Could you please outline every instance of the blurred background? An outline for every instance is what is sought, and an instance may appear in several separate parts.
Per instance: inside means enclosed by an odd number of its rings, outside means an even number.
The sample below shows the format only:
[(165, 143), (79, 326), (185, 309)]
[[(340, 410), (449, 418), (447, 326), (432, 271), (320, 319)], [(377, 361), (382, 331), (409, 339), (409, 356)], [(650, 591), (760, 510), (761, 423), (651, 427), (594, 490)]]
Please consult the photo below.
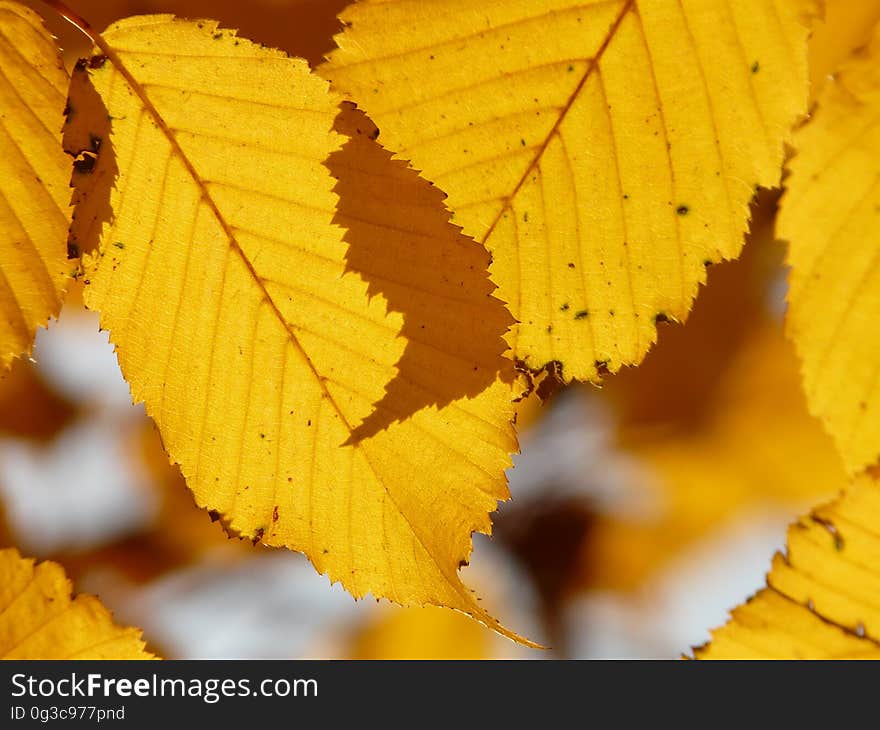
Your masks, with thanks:
[[(513, 499), (496, 513), (494, 537), (475, 536), (475, 552), (464, 576), (508, 627), (554, 647), (547, 653), (519, 648), (459, 614), (439, 609), (402, 609), (367, 599), (359, 602), (315, 572), (303, 556), (231, 539), (194, 504), (178, 471), (168, 464), (157, 432), (140, 406), (133, 406), (109, 341), (74, 289), (59, 319), (39, 333), (32, 359), (19, 361), (0, 383), (0, 544), (17, 546), (23, 554), (60, 561), (79, 590), (97, 594), (121, 623), (142, 627), (150, 648), (168, 658), (424, 657), (463, 658), (639, 657), (674, 658), (708, 639), (708, 630), (726, 621), (727, 611), (762, 586), (772, 553), (784, 547), (786, 526), (796, 515), (842, 488), (846, 476), (828, 437), (806, 411), (795, 354), (782, 333), (785, 285), (783, 246), (772, 237), (777, 195), (763, 191), (754, 202), (751, 233), (742, 259), (713, 267), (687, 324), (660, 324), (659, 343), (641, 366), (611, 377), (602, 389), (587, 385), (556, 389), (543, 403), (533, 396), (519, 414), (522, 451), (509, 475)], [(69, 5), (99, 30), (117, 18), (140, 13), (170, 12), (189, 17), (212, 17), (254, 39), (317, 63), (332, 46), (344, 0), (70, 0)], [(64, 47), (70, 65), (89, 48), (78, 32), (33, 0)], [(840, 50), (820, 28), (815, 39), (814, 85), (841, 58)], [(846, 0), (831, 11), (847, 18), (865, 6)], [(866, 21), (848, 30), (853, 44)]]

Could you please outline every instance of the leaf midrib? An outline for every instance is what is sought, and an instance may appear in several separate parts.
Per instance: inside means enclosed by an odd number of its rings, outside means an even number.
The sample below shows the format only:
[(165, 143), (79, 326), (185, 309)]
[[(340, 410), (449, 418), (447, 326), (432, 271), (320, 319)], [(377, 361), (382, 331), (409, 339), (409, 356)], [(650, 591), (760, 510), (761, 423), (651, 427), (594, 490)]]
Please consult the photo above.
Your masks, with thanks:
[(509, 194), (503, 197), (503, 203), (484, 235), (480, 238), (480, 243), (485, 245), (506, 213), (510, 211), (514, 201), (522, 187), (539, 164), (554, 137), (589, 79), (598, 68), (600, 60), (616, 35), (625, 17), (635, 8), (636, 0), (626, 0), (596, 52), (589, 60), (588, 66), (572, 92), (560, 110), (556, 120), (541, 144), (535, 150), (534, 156), (514, 187)]

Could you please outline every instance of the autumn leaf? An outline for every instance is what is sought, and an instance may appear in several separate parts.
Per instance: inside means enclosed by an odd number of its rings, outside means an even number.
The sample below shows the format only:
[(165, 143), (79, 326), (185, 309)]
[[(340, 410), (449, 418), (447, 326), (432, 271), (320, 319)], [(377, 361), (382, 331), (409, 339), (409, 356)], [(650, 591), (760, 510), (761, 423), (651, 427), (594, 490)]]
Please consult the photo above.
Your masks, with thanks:
[[(99, 255), (89, 258), (85, 299), (109, 332), (135, 401), (143, 400), (200, 505), (223, 516), (232, 530), (253, 540), (306, 552), (317, 569), (359, 597), (369, 592), (406, 605), (436, 604), (456, 608), (513, 637), (481, 608), (456, 572), (470, 555), (472, 531), (490, 532), (489, 514), (508, 495), (503, 473), (517, 447), (511, 423), (515, 379), (499, 333), (494, 339), (465, 325), (450, 332), (409, 337), (410, 316), (424, 317), (425, 301), (460, 309), (469, 300), (475, 308), (463, 321), (474, 321), (493, 304), (485, 272), (459, 271), (436, 291), (410, 278), (417, 247), (478, 247), (445, 220), (411, 222), (406, 216), (424, 207), (423, 181), (413, 174), (379, 170), (361, 193), (377, 202), (360, 206), (341, 201), (327, 163), (364, 172), (353, 138), (333, 130), (340, 99), (301, 61), (251, 43), (209, 21), (187, 22), (168, 16), (146, 16), (117, 22), (98, 40), (98, 52), (85, 65), (113, 121), (111, 141), (102, 140), (98, 157), (113, 150), (120, 171), (110, 198), (114, 217), (103, 229)], [(423, 362), (419, 347), (435, 347), (439, 375), (460, 350), (471, 353), (475, 330), (495, 353), (488, 378), (475, 393), (426, 392), (438, 373), (414, 374), (403, 367), (406, 352)], [(372, 270), (354, 273), (368, 234), (372, 239)], [(391, 184), (398, 193), (396, 221), (378, 191)], [(381, 281), (381, 275), (396, 271), (400, 281)], [(379, 427), (368, 419), (381, 410)], [(369, 422), (369, 434), (353, 432)]]
[(834, 0), (824, 4), (821, 20), (814, 23), (809, 43), (808, 66), (813, 93), (817, 94), (822, 88), (825, 82), (847, 58), (851, 52), (867, 44), (870, 40), (873, 28), (880, 19), (880, 0)]
[(8, 368), (15, 357), (30, 353), (37, 328), (60, 311), (62, 296), (72, 266), (66, 260), (65, 240), (69, 222), (70, 164), (60, 145), (62, 120), (68, 80), (53, 40), (37, 14), (20, 4), (3, 0), (0, 4), (0, 59), (4, 68), (0, 88), (0, 240), (0, 370)]
[(777, 553), (767, 578), (768, 586), (735, 610), (729, 623), (713, 632), (711, 642), (693, 652), (700, 659), (761, 658), (880, 658), (880, 611), (876, 602), (880, 591), (880, 575), (877, 571), (880, 543), (876, 527), (880, 519), (880, 487), (874, 477), (864, 473), (836, 501), (816, 509), (789, 528), (786, 553)]
[(833, 443), (816, 420), (809, 415), (798, 379), (798, 364), (793, 349), (774, 325), (753, 322), (754, 332), (731, 356), (729, 369), (719, 375), (718, 391), (709, 418), (694, 432), (624, 425), (619, 436), (626, 453), (635, 457), (657, 485), (658, 508), (638, 517), (605, 516), (596, 522), (583, 551), (586, 578), (592, 586), (630, 590), (641, 584), (652, 572), (719, 527), (749, 511), (775, 506), (795, 514), (807, 505), (842, 490), (849, 481)]
[(352, 635), (347, 658), (362, 660), (395, 660), (438, 659), (476, 660), (493, 658), (493, 636), (486, 629), (458, 614), (430, 607), (419, 609), (398, 609), (384, 613)]
[(790, 127), (806, 107), (806, 18), (816, 10), (812, 0), (675, 3), (662, 0), (491, 2), (466, 0), (362, 0), (341, 15), (348, 27), (336, 38), (339, 47), (319, 70), (336, 88), (358, 102), (382, 130), (382, 140), (446, 192), (457, 223), (493, 253), (492, 277), (519, 323), (509, 338), (515, 357), (534, 370), (555, 361), (564, 379), (599, 379), (602, 372), (639, 362), (656, 338), (656, 319), (684, 320), (709, 263), (738, 256), (747, 224), (749, 202), (758, 186), (776, 186)]
[(106, 608), (93, 596), (82, 594), (71, 598), (72, 587), (61, 566), (51, 562), (36, 564), (34, 560), (22, 558), (15, 549), (1, 549), (0, 554), (0, 659), (150, 659), (154, 656), (147, 652), (139, 630), (117, 626)]
[(880, 386), (877, 376), (880, 365), (880, 340), (871, 334), (880, 315), (880, 267), (878, 263), (878, 237), (880, 233), (880, 183), (876, 163), (880, 150), (880, 131), (875, 123), (880, 107), (880, 71), (877, 64), (880, 40), (876, 35), (869, 49), (855, 57), (825, 84), (812, 120), (798, 131), (795, 141), (797, 154), (790, 164), (791, 170), (778, 221), (778, 235), (789, 242), (788, 262), (791, 268), (787, 328), (802, 360), (804, 385), (812, 412), (821, 418), (834, 438), (849, 469), (854, 473), (875, 462), (880, 454)]

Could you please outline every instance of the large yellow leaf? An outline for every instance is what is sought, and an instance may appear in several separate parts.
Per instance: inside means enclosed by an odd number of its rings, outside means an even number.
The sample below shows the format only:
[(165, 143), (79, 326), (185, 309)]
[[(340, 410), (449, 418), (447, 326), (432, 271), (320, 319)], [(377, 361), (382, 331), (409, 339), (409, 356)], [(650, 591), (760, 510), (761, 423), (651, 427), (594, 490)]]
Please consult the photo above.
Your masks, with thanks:
[[(470, 553), (472, 531), (490, 531), (489, 513), (508, 495), (503, 473), (517, 444), (511, 426), (514, 375), (503, 355), (504, 308), (493, 298), (485, 270), (487, 252), (454, 228), (417, 175), (402, 164), (372, 171), (360, 144), (374, 144), (356, 123), (349, 134), (332, 131), (339, 101), (305, 63), (247, 41), (209, 21), (194, 23), (163, 15), (124, 20), (109, 28), (87, 67), (113, 121), (112, 145), (120, 171), (110, 201), (115, 216), (105, 228), (84, 295), (87, 305), (100, 311), (136, 400), (143, 400), (200, 505), (224, 515), (234, 531), (253, 539), (306, 552), (318, 569), (359, 597), (369, 592), (408, 605), (430, 603), (457, 608), (504, 632), (481, 608), (456, 573)], [(363, 201), (340, 200), (325, 159), (330, 167), (356, 175)], [(479, 377), (459, 385), (462, 362)], [(443, 308), (458, 315), (454, 321), (444, 320)], [(485, 321), (502, 329), (491, 336)]]
[(59, 565), (48, 561), (35, 565), (34, 560), (22, 558), (15, 549), (1, 549), (0, 554), (0, 659), (148, 659), (154, 657), (147, 652), (139, 630), (117, 626), (106, 608), (93, 596), (83, 594), (71, 598), (72, 586)]
[(556, 360), (564, 378), (597, 379), (603, 371), (638, 362), (656, 338), (655, 318), (684, 319), (705, 273), (704, 265), (739, 254), (748, 216), (748, 204), (758, 186), (778, 184), (785, 138), (807, 99), (806, 20), (816, 6), (812, 0), (515, 0), (362, 0), (341, 15), (347, 25), (322, 72), (335, 87), (358, 102), (380, 127), (383, 141), (447, 192), (456, 222), (493, 252), (492, 277), (519, 324), (509, 336), (516, 357), (534, 370)]
[(787, 327), (803, 363), (804, 382), (811, 410), (821, 417), (837, 444), (848, 467), (855, 472), (877, 461), (880, 451), (880, 341), (876, 324), (880, 316), (880, 178), (876, 162), (880, 156), (880, 64), (880, 37), (876, 37), (869, 50), (852, 59), (824, 88), (813, 117), (796, 135), (797, 152), (782, 202), (778, 225), (779, 236), (789, 242), (790, 285)]
[(69, 200), (70, 160), (61, 149), (61, 131), (68, 79), (55, 44), (36, 13), (19, 4), (2, 0), (0, 4), (0, 61), (3, 71), (0, 77), (0, 370), (6, 369), (14, 358), (31, 350), (36, 329), (59, 311), (64, 287), (72, 267), (66, 261), (66, 235), (69, 222)]
[(880, 485), (871, 475), (861, 475), (840, 498), (802, 518), (789, 529), (786, 553), (776, 555), (767, 578), (768, 587), (734, 610), (730, 622), (712, 633), (712, 641), (695, 651), (695, 657), (703, 659), (757, 658), (880, 658), (880, 535), (875, 527), (880, 523)]

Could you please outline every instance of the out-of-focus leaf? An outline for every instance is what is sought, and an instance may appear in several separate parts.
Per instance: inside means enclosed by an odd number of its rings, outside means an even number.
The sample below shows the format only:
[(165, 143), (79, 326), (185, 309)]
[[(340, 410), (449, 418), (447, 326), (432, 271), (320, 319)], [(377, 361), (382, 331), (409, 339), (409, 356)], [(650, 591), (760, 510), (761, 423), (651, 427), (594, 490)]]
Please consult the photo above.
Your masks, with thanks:
[(825, 2), (821, 18), (814, 23), (808, 47), (808, 58), (811, 84), (814, 96), (819, 92), (827, 79), (837, 71), (839, 67), (853, 51), (867, 44), (872, 36), (873, 29), (880, 18), (880, 0), (830, 0)]
[(31, 559), (22, 558), (15, 549), (1, 549), (0, 554), (0, 659), (150, 659), (154, 656), (147, 652), (139, 630), (115, 625), (109, 612), (95, 597), (83, 594), (72, 597), (72, 586), (59, 565), (48, 561), (37, 564)]
[(631, 519), (605, 517), (596, 521), (584, 550), (589, 585), (632, 589), (639, 585), (651, 572), (698, 539), (751, 508), (775, 504), (796, 514), (804, 505), (842, 489), (847, 483), (846, 473), (831, 440), (807, 410), (798, 381), (798, 365), (790, 344), (784, 340), (777, 326), (765, 325), (742, 347), (723, 379), (714, 416), (700, 431), (665, 435), (648, 432), (624, 434), (626, 448), (640, 460), (658, 486), (658, 507), (647, 516)]
[(488, 659), (492, 657), (493, 634), (461, 614), (431, 607), (389, 610), (356, 633), (351, 642), (349, 650), (349, 658), (366, 660), (383, 659), (458, 659), (467, 660)]
[[(111, 195), (112, 222), (103, 229), (99, 253), (89, 259), (85, 303), (100, 312), (136, 401), (144, 400), (172, 459), (179, 463), (199, 505), (224, 515), (233, 531), (251, 539), (306, 552), (316, 567), (359, 597), (369, 592), (408, 605), (429, 603), (457, 608), (512, 636), (482, 609), (457, 574), (471, 551), (471, 533), (490, 531), (489, 513), (508, 495), (503, 473), (517, 447), (511, 423), (516, 378), (500, 337), (486, 338), (487, 310), (501, 307), (480, 264), (488, 256), (442, 216), (425, 212), (443, 196), (422, 193), (426, 182), (399, 165), (359, 191), (375, 203), (360, 210), (360, 222), (389, 243), (374, 254), (399, 261), (371, 260), (371, 269), (354, 263), (365, 228), (357, 228), (329, 170), (354, 137), (332, 131), (340, 101), (302, 61), (252, 43), (210, 21), (190, 22), (167, 16), (143, 16), (112, 25), (87, 67), (113, 122), (112, 146), (120, 172)], [(419, 247), (446, 250), (448, 237), (472, 265), (443, 281), (434, 275), (408, 281)], [(449, 394), (459, 384), (436, 377), (476, 346), (487, 348), (482, 381), (476, 390)], [(407, 323), (423, 316), (423, 302), (435, 299), (435, 306), (469, 311), (451, 330), (412, 332)], [(405, 370), (410, 345), (420, 357), (434, 343), (433, 372)], [(382, 184), (400, 193), (393, 202), (383, 198)], [(431, 262), (443, 272), (458, 259)], [(396, 273), (406, 280), (378, 281)], [(354, 431), (369, 423), (368, 435)]]
[(41, 441), (46, 441), (54, 437), (73, 419), (77, 412), (77, 406), (52, 388), (31, 362), (24, 360), (15, 360), (8, 371), (0, 376), (0, 434), (16, 438), (26, 438)]

